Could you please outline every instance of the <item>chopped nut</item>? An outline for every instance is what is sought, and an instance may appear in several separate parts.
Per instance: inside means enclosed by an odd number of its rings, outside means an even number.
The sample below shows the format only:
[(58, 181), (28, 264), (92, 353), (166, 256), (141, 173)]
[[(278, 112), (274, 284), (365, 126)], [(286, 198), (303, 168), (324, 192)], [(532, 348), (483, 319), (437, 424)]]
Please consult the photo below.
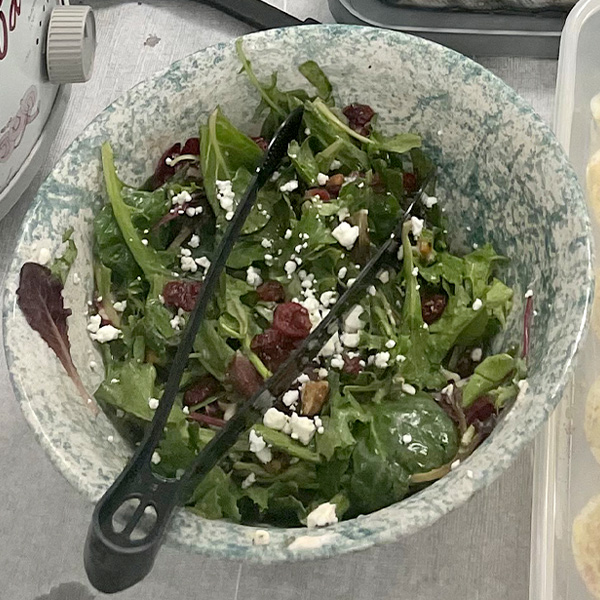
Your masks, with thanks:
[(421, 256), (426, 262), (430, 262), (432, 259), (434, 254), (432, 245), (430, 241), (420, 237), (417, 243), (417, 247), (418, 251)]
[(329, 393), (329, 385), (327, 381), (308, 381), (302, 387), (302, 392), (301, 399), (302, 407), (301, 414), (311, 416), (318, 414), (327, 400)]

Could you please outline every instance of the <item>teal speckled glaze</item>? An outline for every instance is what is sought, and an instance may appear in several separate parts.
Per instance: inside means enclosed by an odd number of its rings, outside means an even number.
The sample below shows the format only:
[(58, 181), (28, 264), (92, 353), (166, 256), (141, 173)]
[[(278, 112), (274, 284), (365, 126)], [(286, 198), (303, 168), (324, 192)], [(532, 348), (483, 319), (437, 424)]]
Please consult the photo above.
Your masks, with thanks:
[[(489, 241), (511, 260), (506, 277), (517, 293), (510, 323), (498, 346), (520, 341), (524, 292), (532, 288), (536, 307), (528, 388), (483, 446), (446, 477), (408, 499), (370, 515), (318, 530), (270, 528), (270, 545), (252, 546), (253, 528), (220, 521), (208, 521), (181, 509), (173, 519), (168, 542), (209, 556), (272, 562), (331, 556), (394, 540), (425, 528), (492, 482), (530, 442), (557, 403), (587, 322), (592, 286), (590, 229), (582, 191), (564, 153), (547, 126), (513, 91), (476, 63), (441, 46), (396, 32), (350, 26), (326, 25), (267, 31), (247, 36), (243, 47), (264, 79), (277, 70), (283, 87), (307, 85), (295, 67), (309, 58), (317, 61), (331, 78), (340, 104), (363, 101), (379, 112), (379, 127), (388, 132), (419, 131), (441, 167), (438, 196), (446, 210), (454, 250)], [(20, 267), (26, 260), (36, 260), (41, 247), (57, 251), (64, 229), (72, 225), (80, 252), (65, 289), (66, 304), (71, 308), (70, 333), (74, 360), (90, 390), (99, 383), (102, 374), (90, 368), (90, 360), (102, 363), (85, 330), (87, 301), (92, 292), (91, 219), (103, 202), (99, 144), (110, 139), (122, 179), (133, 182), (143, 182), (166, 147), (197, 132), (197, 126), (218, 103), (235, 124), (254, 134), (259, 128), (251, 119), (259, 98), (240, 71), (233, 44), (209, 47), (178, 62), (162, 74), (135, 87), (98, 116), (74, 142), (42, 186), (26, 219), (7, 280), (3, 317), (7, 359), (18, 401), (37, 438), (66, 478), (92, 501), (99, 498), (123, 467), (130, 451), (103, 414), (93, 420), (54, 355), (27, 325), (14, 300)], [(77, 285), (73, 279), (74, 272), (82, 278)]]

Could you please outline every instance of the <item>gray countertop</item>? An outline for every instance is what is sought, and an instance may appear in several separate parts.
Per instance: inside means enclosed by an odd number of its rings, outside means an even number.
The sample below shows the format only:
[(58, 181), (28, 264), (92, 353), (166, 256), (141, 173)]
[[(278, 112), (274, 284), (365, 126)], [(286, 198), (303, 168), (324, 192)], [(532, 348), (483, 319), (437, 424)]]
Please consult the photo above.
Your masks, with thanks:
[[(520, 600), (528, 598), (532, 472), (532, 451), (527, 452), (495, 483), (429, 529), (391, 545), (332, 560), (265, 567), (214, 560), (163, 548), (152, 573), (144, 582), (117, 597), (129, 600), (208, 598), (212, 600), (262, 599), (287, 600), (339, 599), (428, 600), (443, 597), (447, 600)], [(3, 353), (0, 364), (0, 600), (32, 600), (36, 598), (59, 600), (88, 600), (101, 597), (87, 583), (82, 562), (83, 544), (92, 508), (52, 466), (25, 423), (11, 389)], [(73, 86), (69, 107), (40, 176), (0, 225), (0, 282), (4, 277), (18, 229), (40, 180), (72, 140), (99, 111), (133, 85), (197, 49), (249, 32), (249, 27), (191, 0), (156, 0), (127, 3), (93, 0), (98, 26), (98, 49), (94, 74), (90, 83)], [(556, 61), (506, 58), (487, 58), (480, 61), (519, 92), (548, 121), (551, 115), (556, 73)], [(305, 18), (310, 16), (325, 22), (332, 20), (325, 0), (287, 0), (287, 10)], [(270, 0), (285, 9), (286, 0)]]

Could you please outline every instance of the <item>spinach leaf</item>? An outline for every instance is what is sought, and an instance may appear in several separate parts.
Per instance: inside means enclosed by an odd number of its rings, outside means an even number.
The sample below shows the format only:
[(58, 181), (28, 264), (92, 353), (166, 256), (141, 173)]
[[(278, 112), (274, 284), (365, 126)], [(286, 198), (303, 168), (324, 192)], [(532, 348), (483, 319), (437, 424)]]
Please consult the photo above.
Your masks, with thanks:
[(409, 487), (409, 473), (403, 465), (390, 459), (382, 451), (370, 429), (365, 429), (352, 454), (352, 472), (349, 489), (351, 505), (350, 513), (354, 515), (371, 512), (380, 509), (400, 500), (407, 494)]
[(487, 311), (499, 322), (503, 328), (506, 324), (506, 319), (512, 307), (513, 290), (495, 277), (485, 295), (485, 306)]
[(397, 462), (403, 465), (409, 473), (426, 472), (450, 462), (457, 452), (459, 439), (456, 427), (443, 409), (428, 394), (418, 393), (411, 396), (402, 393), (395, 399), (385, 400), (379, 404), (370, 406), (369, 411), (372, 416), (371, 428), (374, 436), (388, 460)]

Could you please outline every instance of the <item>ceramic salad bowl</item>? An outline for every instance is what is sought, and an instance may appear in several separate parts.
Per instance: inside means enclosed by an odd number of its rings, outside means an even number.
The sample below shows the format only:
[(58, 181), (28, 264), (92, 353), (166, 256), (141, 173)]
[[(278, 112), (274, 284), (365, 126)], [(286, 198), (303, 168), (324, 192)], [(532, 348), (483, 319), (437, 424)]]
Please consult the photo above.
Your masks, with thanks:
[[(393, 506), (319, 530), (270, 528), (270, 544), (253, 546), (254, 528), (221, 521), (209, 521), (181, 509), (172, 521), (168, 542), (209, 556), (269, 562), (331, 556), (397, 539), (426, 527), (493, 481), (530, 442), (558, 401), (588, 317), (592, 286), (590, 230), (583, 195), (566, 157), (547, 125), (512, 91), (478, 64), (441, 46), (396, 32), (356, 27), (329, 25), (267, 31), (247, 36), (243, 47), (264, 79), (277, 70), (282, 88), (306, 85), (295, 67), (308, 59), (315, 60), (330, 77), (340, 106), (354, 101), (370, 104), (379, 115), (378, 129), (419, 132), (440, 169), (438, 196), (445, 209), (453, 249), (460, 251), (488, 241), (511, 261), (503, 277), (515, 290), (514, 307), (506, 330), (497, 341), (498, 349), (520, 341), (524, 300), (526, 289), (534, 290), (536, 315), (532, 332), (528, 387), (488, 439), (466, 461), (436, 483)], [(152, 171), (157, 157), (174, 142), (197, 134), (197, 126), (218, 104), (245, 132), (256, 134), (252, 116), (258, 102), (257, 93), (241, 74), (233, 42), (204, 49), (171, 66), (166, 72), (134, 88), (100, 114), (73, 143), (42, 186), (24, 224), (7, 281), (3, 314), (7, 359), (17, 397), (26, 418), (55, 465), (90, 501), (96, 501), (120, 472), (131, 452), (103, 414), (92, 420), (54, 354), (27, 324), (16, 303), (19, 269), (26, 260), (37, 260), (41, 251), (57, 252), (63, 232), (72, 226), (79, 253), (64, 290), (65, 304), (72, 309), (69, 326), (73, 358), (88, 389), (95, 389), (102, 379), (100, 355), (86, 333), (86, 304), (92, 293), (92, 217), (104, 202), (100, 157), (100, 143), (109, 139), (117, 156), (128, 158), (119, 162), (119, 174), (125, 181), (142, 182)]]

